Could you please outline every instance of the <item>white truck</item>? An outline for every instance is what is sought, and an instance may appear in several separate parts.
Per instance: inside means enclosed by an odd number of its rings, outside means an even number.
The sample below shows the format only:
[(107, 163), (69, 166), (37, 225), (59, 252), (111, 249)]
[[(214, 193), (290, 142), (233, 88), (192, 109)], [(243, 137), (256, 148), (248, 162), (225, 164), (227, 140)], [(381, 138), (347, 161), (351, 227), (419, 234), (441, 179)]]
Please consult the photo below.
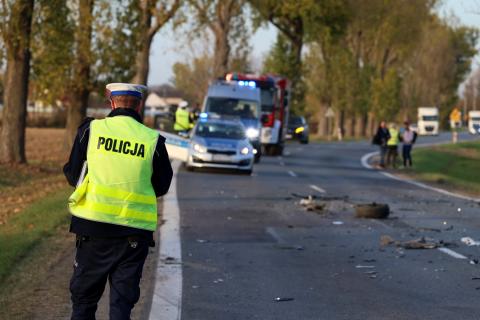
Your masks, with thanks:
[(477, 111), (473, 110), (468, 112), (468, 129), (471, 134), (480, 134), (480, 111)]
[(418, 107), (418, 135), (439, 135), (439, 111), (437, 107)]

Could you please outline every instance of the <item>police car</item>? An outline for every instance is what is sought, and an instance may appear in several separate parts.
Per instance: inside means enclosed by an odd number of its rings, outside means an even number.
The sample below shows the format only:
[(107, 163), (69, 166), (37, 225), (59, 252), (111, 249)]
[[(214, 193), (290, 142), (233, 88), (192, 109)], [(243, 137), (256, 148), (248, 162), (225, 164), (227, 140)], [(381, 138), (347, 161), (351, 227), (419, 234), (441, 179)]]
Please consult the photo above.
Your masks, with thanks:
[(247, 174), (251, 174), (254, 161), (254, 149), (246, 134), (246, 129), (240, 121), (212, 118), (202, 112), (200, 119), (195, 127), (192, 131), (190, 139), (186, 164), (187, 169), (202, 168), (216, 168), (235, 169)]

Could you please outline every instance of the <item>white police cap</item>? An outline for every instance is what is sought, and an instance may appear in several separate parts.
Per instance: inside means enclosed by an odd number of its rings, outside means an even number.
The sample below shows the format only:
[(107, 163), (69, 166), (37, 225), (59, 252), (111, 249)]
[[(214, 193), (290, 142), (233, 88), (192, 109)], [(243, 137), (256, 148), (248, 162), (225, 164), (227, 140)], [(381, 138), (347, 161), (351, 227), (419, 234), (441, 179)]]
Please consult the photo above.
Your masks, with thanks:
[(134, 96), (140, 99), (142, 99), (144, 94), (147, 90), (147, 87), (143, 85), (138, 84), (124, 83), (111, 83), (106, 85), (107, 97), (109, 98), (113, 96), (120, 95), (129, 95)]

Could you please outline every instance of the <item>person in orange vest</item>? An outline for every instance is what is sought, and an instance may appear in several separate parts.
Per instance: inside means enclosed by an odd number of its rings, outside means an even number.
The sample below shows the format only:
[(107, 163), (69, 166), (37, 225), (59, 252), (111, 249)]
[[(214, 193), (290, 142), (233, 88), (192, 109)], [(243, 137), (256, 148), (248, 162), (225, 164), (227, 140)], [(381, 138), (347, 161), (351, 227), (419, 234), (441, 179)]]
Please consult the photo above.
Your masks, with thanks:
[(113, 83), (106, 86), (112, 110), (105, 119), (99, 120), (88, 118), (80, 125), (68, 162), (64, 167), (64, 173), (70, 185), (77, 187), (68, 200), (71, 216), (70, 232), (76, 234), (76, 251), (73, 274), (70, 283), (73, 320), (94, 319), (98, 302), (103, 294), (107, 280), (110, 284), (110, 319), (130, 319), (131, 310), (140, 298), (139, 285), (143, 267), (150, 246), (154, 245), (153, 234), (157, 226), (157, 197), (167, 194), (173, 174), (163, 138), (157, 132), (143, 125), (140, 113), (143, 103), (144, 86), (125, 83)]

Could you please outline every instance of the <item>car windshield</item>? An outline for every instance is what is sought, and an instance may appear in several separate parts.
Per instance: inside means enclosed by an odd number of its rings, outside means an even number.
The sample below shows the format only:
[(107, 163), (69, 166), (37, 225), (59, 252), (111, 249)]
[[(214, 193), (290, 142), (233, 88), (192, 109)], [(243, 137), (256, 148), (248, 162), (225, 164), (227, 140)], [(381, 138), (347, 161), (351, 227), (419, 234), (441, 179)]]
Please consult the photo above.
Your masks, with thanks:
[(429, 115), (431, 116), (424, 116), (422, 117), (423, 121), (438, 121), (438, 116), (434, 115)]
[(207, 112), (215, 113), (220, 115), (224, 115), (237, 117), (249, 119), (255, 119), (259, 117), (258, 112), (258, 104), (254, 101), (246, 100), (242, 100), (234, 98), (210, 97), (207, 101), (206, 108)]
[(304, 124), (303, 121), (302, 117), (298, 117), (292, 116), (291, 118), (290, 116), (289, 122), (289, 126), (302, 126)]
[(268, 89), (261, 89), (261, 111), (264, 112), (272, 112), (274, 108), (274, 89), (270, 88), (266, 88)]
[(199, 123), (194, 134), (200, 137), (207, 138), (216, 138), (233, 139), (237, 140), (241, 139), (245, 139), (245, 132), (244, 128), (240, 125), (220, 123), (205, 123)]

